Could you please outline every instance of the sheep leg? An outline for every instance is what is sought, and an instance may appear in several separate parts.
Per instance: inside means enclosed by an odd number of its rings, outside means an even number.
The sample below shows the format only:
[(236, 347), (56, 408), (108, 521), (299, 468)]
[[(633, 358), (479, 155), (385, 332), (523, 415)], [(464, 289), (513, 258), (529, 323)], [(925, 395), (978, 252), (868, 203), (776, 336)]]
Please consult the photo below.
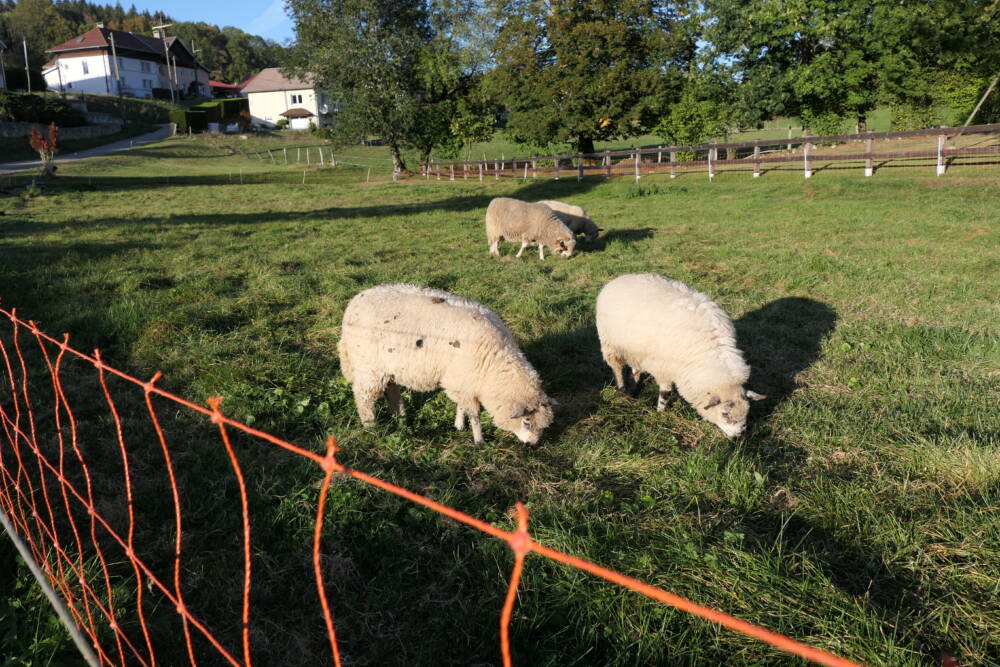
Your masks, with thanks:
[(355, 383), (352, 387), (360, 420), (365, 427), (373, 426), (375, 422), (374, 406), (378, 396), (382, 394), (385, 388), (385, 383), (372, 382), (368, 384)]
[(477, 407), (476, 411), (468, 412), (468, 416), (474, 440), (474, 444), (480, 445), (484, 443), (481, 426), (479, 411)]
[(517, 253), (516, 256), (517, 258), (521, 258), (524, 251), (528, 246), (529, 244), (528, 242), (522, 241), (522, 243), (521, 247)]
[(642, 383), (641, 382), (642, 370), (630, 368), (631, 372), (629, 377), (627, 380), (629, 387), (627, 391), (630, 395), (634, 397), (638, 396), (641, 390)]
[(659, 393), (656, 410), (660, 412), (665, 410), (667, 403), (668, 397), (672, 389), (672, 382), (667, 384), (660, 384), (659, 389)]
[(501, 239), (497, 239), (490, 242), (490, 254), (493, 256), (500, 256), (499, 248), (500, 240)]
[(456, 406), (455, 429), (459, 431), (463, 430), (465, 426), (465, 414), (460, 406)]
[(544, 260), (544, 246), (541, 242), (538, 245), (539, 252), (539, 256), (540, 260)]
[(386, 399), (389, 404), (391, 411), (400, 418), (405, 418), (405, 405), (402, 400), (399, 386), (393, 382), (389, 382), (386, 386), (384, 393)]
[(623, 369), (624, 365), (621, 359), (614, 357), (609, 357), (605, 356), (605, 361), (610, 367), (614, 376), (616, 387), (623, 392), (626, 389), (623, 376)]

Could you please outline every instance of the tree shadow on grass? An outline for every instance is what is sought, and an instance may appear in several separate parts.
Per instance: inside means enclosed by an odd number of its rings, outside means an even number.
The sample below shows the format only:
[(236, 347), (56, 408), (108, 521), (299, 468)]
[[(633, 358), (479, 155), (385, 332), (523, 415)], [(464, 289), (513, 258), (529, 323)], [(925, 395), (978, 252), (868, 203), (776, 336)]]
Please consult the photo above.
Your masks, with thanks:
[(640, 241), (652, 238), (655, 234), (655, 228), (649, 227), (644, 227), (633, 229), (614, 229), (608, 231), (599, 237), (596, 241), (590, 242), (585, 241), (578, 243), (578, 249), (590, 252), (603, 252), (611, 242), (619, 242), (625, 246), (629, 246)]

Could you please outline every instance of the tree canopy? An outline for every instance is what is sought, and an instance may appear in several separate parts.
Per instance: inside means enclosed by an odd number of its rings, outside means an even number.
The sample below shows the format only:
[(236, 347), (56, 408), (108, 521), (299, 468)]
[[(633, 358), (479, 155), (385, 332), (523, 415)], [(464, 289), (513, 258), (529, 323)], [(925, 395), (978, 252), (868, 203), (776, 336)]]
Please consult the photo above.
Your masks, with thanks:
[(491, 0), (492, 13), (499, 27), (495, 49), (495, 66), (488, 78), (490, 89), (507, 110), (507, 132), (515, 141), (541, 146), (572, 143), (579, 152), (593, 152), (595, 140), (633, 136), (649, 131), (670, 102), (678, 98), (682, 72), (694, 55), (695, 39), (684, 17), (691, 14), (686, 4), (648, 0), (610, 0), (549, 2), (542, 0)]

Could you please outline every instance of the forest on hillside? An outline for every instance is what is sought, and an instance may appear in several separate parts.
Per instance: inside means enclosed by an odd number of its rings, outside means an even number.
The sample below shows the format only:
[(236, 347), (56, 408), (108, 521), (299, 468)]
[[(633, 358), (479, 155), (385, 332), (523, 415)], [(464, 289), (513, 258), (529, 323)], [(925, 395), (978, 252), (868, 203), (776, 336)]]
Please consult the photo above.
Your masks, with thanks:
[(238, 82), (261, 69), (279, 65), (285, 49), (275, 41), (252, 35), (232, 26), (220, 27), (202, 22), (176, 21), (164, 11), (138, 11), (133, 4), (126, 10), (121, 4), (109, 5), (96, 4), (83, 0), (0, 0), (0, 40), (8, 45), (5, 61), (11, 89), (24, 87), (24, 66), (21, 46), (23, 38), (27, 38), (28, 58), (32, 75), (32, 86), (36, 89), (42, 86), (41, 66), (50, 59), (45, 50), (91, 29), (100, 21), (108, 28), (150, 35), (155, 24), (172, 23), (168, 33), (178, 36), (188, 48), (198, 49), (197, 57), (210, 71), (211, 78), (226, 82)]

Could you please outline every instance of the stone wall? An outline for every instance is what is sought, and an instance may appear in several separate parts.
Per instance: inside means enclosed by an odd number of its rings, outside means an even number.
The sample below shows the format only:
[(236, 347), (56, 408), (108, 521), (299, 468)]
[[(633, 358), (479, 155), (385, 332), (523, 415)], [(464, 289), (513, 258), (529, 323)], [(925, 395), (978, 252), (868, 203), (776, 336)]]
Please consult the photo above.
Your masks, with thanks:
[[(79, 127), (59, 128), (59, 140), (70, 140), (102, 136), (112, 134), (121, 130), (121, 121), (97, 124)], [(32, 127), (37, 126), (41, 132), (47, 133), (47, 126), (35, 123), (21, 122), (0, 122), (0, 138), (9, 138), (26, 137), (30, 135)]]

